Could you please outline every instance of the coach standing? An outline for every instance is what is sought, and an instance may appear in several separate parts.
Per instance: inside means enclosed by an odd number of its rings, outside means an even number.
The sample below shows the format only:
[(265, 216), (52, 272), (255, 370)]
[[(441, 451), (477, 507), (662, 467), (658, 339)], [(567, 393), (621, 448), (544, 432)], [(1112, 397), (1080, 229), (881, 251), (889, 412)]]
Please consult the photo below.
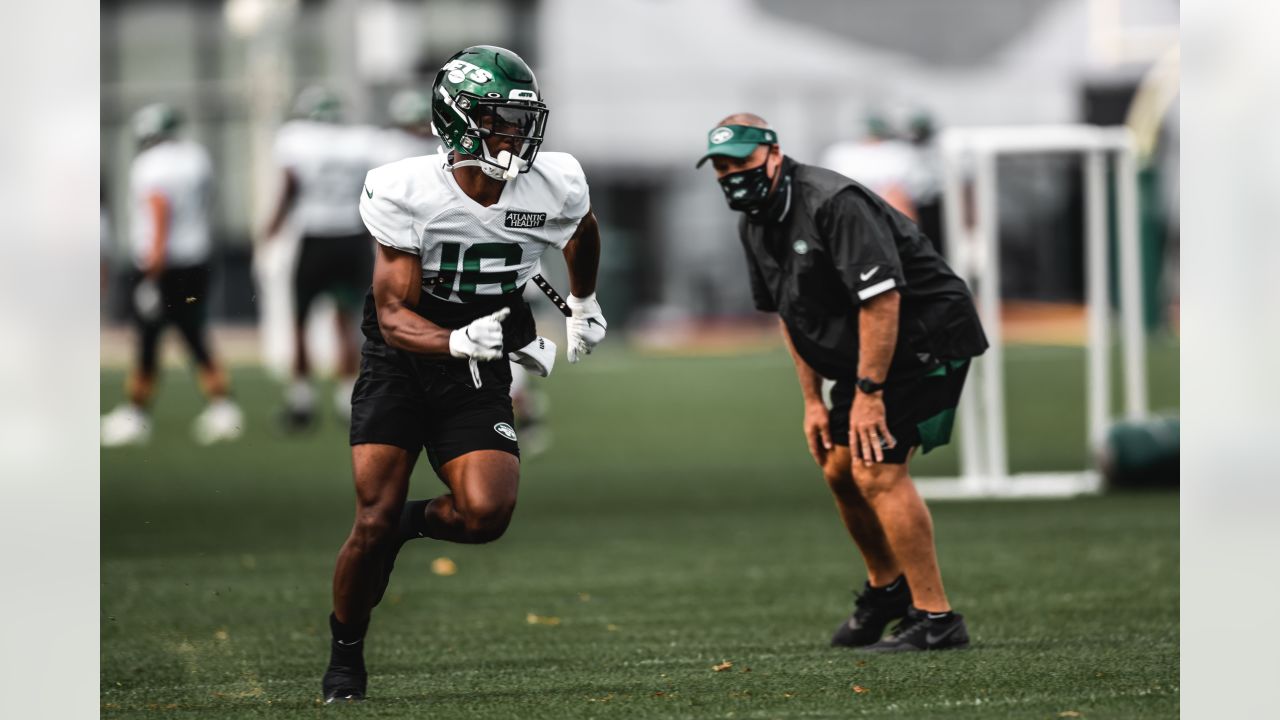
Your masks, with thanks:
[[(708, 133), (708, 151), (698, 165), (710, 159), (731, 209), (744, 213), (738, 232), (746, 254), (753, 299), (758, 310), (778, 313), (797, 371), (804, 400), (804, 429), (811, 451), (835, 497), (842, 519), (863, 556), (869, 578), (850, 618), (837, 629), (831, 643), (875, 651), (931, 650), (967, 647), (970, 639), (962, 616), (953, 612), (943, 589), (935, 552), (931, 516), (908, 474), (908, 463), (917, 445), (925, 452), (948, 442), (970, 358), (988, 347), (969, 292), (912, 222), (868, 189), (835, 172), (798, 163), (783, 155), (776, 134), (761, 117), (744, 113), (729, 116)], [(829, 411), (821, 397), (822, 378), (834, 380)], [(889, 636), (880, 639), (887, 624), (900, 620)]]

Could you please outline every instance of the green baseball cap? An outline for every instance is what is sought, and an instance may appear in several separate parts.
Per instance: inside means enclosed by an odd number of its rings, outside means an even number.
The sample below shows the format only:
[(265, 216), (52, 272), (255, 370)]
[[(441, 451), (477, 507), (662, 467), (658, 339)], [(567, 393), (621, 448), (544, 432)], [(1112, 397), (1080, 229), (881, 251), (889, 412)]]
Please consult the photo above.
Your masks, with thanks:
[(700, 167), (712, 156), (727, 156), (741, 159), (749, 156), (761, 144), (776, 144), (778, 140), (776, 132), (771, 129), (752, 126), (731, 124), (718, 126), (708, 133), (707, 152), (697, 163), (695, 167)]

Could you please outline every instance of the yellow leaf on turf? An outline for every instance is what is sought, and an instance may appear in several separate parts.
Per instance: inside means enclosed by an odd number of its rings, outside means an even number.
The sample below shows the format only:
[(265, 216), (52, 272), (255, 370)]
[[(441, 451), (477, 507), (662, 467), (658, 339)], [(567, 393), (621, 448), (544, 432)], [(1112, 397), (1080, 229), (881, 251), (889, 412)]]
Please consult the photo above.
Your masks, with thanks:
[(712, 669), (715, 672), (722, 672), (727, 670), (733, 667), (733, 663), (727, 660), (719, 664), (713, 666)]
[(870, 691), (866, 688), (856, 684), (852, 686), (852, 690), (857, 694), (864, 694)]
[(457, 574), (457, 567), (453, 560), (446, 557), (439, 557), (432, 561), (431, 570), (435, 575), (442, 576), (451, 576)]
[(529, 625), (539, 625), (556, 626), (561, 623), (561, 619), (559, 617), (551, 616), (541, 616), (534, 613), (527, 613), (526, 620)]
[(1079, 711), (1068, 710), (1058, 713), (1058, 717), (1067, 718), (1075, 718), (1082, 717), (1082, 715)]

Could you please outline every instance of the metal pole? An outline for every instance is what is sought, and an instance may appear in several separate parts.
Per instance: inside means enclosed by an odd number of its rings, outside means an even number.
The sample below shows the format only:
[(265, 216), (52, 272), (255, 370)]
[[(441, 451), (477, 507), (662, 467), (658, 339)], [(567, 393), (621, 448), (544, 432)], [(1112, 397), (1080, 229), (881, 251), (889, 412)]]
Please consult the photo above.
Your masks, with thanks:
[[(954, 271), (969, 284), (971, 291), (982, 284), (982, 279), (974, 263), (969, 262), (973, 240), (964, 224), (964, 163), (968, 157), (967, 148), (956, 134), (943, 145), (943, 176), (945, 237), (949, 238), (946, 248), (949, 263)], [(981, 391), (981, 375), (974, 372), (969, 391), (962, 394), (958, 410), (959, 454), (961, 484), (968, 493), (977, 494), (981, 492), (985, 469), (982, 454), (983, 440), (985, 427), (979, 405), (979, 395)]]
[(990, 346), (982, 359), (983, 397), (988, 424), (985, 440), (985, 463), (988, 476), (986, 489), (998, 492), (1008, 489), (1008, 469), (1004, 393), (1002, 328), (1000, 314), (1000, 286), (998, 189), (996, 177), (998, 155), (993, 148), (981, 146), (976, 162), (976, 183), (975, 188), (978, 222), (975, 234), (984, 253), (981, 271), (984, 277), (979, 287), (979, 312)]
[(1143, 320), (1143, 280), (1141, 266), (1139, 220), (1137, 206), (1137, 172), (1132, 139), (1117, 153), (1116, 174), (1118, 207), (1119, 283), (1125, 392), (1125, 417), (1130, 420), (1141, 420), (1148, 415), (1145, 334)]
[(1105, 159), (1104, 151), (1096, 147), (1086, 152), (1084, 174), (1085, 191), (1086, 273), (1086, 297), (1088, 332), (1086, 387), (1087, 391), (1087, 437), (1090, 450), (1095, 450), (1104, 439), (1109, 413), (1110, 394), (1108, 306), (1108, 266)]

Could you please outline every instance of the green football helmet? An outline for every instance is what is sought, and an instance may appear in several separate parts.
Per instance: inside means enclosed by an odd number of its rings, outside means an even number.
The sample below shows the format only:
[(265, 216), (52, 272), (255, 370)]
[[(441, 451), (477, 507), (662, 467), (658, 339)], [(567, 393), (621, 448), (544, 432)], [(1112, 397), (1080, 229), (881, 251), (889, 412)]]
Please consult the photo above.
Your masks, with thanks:
[[(500, 180), (509, 180), (531, 168), (543, 138), (548, 111), (541, 99), (536, 78), (527, 64), (515, 53), (499, 47), (482, 45), (467, 48), (453, 55), (438, 72), (432, 90), (433, 131), (452, 152), (450, 168), (477, 165), (487, 176)], [(504, 146), (495, 155), (485, 141), (489, 138), (499, 138)]]
[(165, 103), (154, 103), (143, 107), (134, 114), (132, 122), (135, 140), (141, 145), (146, 146), (170, 137), (174, 135), (181, 123), (181, 117), (175, 108)]
[(294, 104), (294, 116), (320, 122), (335, 123), (340, 122), (342, 113), (341, 100), (336, 94), (327, 88), (316, 85), (305, 87), (298, 95)]
[(413, 89), (405, 89), (394, 94), (389, 103), (388, 110), (391, 121), (396, 126), (409, 128), (428, 125), (431, 120), (431, 99), (423, 92)]

